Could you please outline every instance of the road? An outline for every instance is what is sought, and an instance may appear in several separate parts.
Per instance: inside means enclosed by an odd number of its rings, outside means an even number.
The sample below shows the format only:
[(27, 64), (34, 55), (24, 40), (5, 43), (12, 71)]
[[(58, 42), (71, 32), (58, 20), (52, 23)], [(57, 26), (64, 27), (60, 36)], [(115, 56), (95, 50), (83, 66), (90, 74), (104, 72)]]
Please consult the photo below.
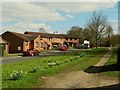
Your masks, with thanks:
[[(25, 61), (35, 59), (49, 56), (59, 55), (64, 54), (64, 51), (60, 51), (54, 50), (56, 51), (48, 52), (42, 52), (38, 55), (40, 56), (35, 56), (31, 57), (33, 56), (29, 56), (21, 57), (23, 56), (18, 56), (14, 58), (9, 58), (1, 60), (0, 59), (0, 63), (5, 64), (10, 64), (11, 63)], [(79, 51), (79, 49), (77, 50), (78, 49), (74, 49), (66, 51), (66, 53), (74, 52)]]

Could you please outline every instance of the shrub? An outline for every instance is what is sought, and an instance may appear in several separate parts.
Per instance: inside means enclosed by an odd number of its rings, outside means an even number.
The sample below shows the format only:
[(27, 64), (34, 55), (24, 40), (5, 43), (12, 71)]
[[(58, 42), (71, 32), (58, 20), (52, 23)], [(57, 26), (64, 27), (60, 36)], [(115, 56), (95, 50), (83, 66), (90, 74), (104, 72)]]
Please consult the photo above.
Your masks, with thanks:
[(71, 57), (70, 60), (71, 61), (74, 59)]
[(49, 62), (50, 63), (51, 61), (51, 57), (49, 57), (49, 58), (44, 60), (44, 62)]
[(58, 66), (63, 63), (59, 62), (61, 61), (56, 61), (52, 63), (48, 63), (49, 68), (50, 67), (54, 66)]
[(28, 72), (32, 73), (36, 73), (39, 68), (40, 67), (35, 67), (33, 68)]
[(64, 63), (65, 63), (69, 62), (69, 59), (65, 59)]
[(60, 61), (56, 61), (55, 67), (56, 66), (57, 66), (61, 64), (61, 62)]
[(8, 78), (6, 79), (9, 80), (19, 80), (23, 75), (23, 71), (22, 70), (20, 71), (14, 71), (13, 73), (9, 74)]
[(49, 68), (50, 67), (55, 66), (56, 63), (48, 63)]

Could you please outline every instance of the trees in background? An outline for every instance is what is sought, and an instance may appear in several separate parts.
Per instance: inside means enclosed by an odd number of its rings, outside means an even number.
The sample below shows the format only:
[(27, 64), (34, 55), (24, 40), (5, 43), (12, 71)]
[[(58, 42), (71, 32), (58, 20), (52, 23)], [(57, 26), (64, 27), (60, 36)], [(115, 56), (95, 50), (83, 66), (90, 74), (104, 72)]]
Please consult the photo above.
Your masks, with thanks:
[(79, 38), (81, 44), (83, 40), (83, 29), (78, 26), (74, 26), (70, 28), (71, 29), (67, 31), (67, 34), (71, 36), (75, 36), (75, 37)]
[(47, 33), (45, 29), (42, 27), (40, 29), (39, 27), (39, 32), (42, 33)]
[(105, 37), (104, 40), (104, 46), (111, 46), (109, 45), (116, 46), (120, 46), (120, 40), (119, 42), (120, 38), (120, 35), (112, 35), (109, 37)]
[(98, 45), (102, 45), (101, 39), (103, 39), (101, 38), (107, 34), (109, 34), (109, 36), (112, 31), (112, 29), (110, 25), (108, 25), (107, 16), (106, 16), (101, 13), (99, 13), (93, 12), (92, 16), (90, 18), (87, 22), (87, 23), (86, 27), (91, 34), (91, 38), (93, 42), (94, 41), (96, 45), (97, 48)]
[[(96, 46), (96, 47), (104, 45), (105, 41), (104, 39), (106, 39), (105, 37), (107, 37), (107, 39), (111, 37), (113, 36), (113, 31), (112, 26), (108, 23), (107, 16), (106, 16), (101, 13), (93, 12), (92, 16), (87, 21), (86, 27), (84, 29), (79, 27), (80, 26), (74, 26), (70, 28), (71, 29), (67, 31), (67, 32), (68, 35), (72, 35), (78, 37), (80, 39), (80, 43), (83, 43), (83, 39), (84, 41), (85, 39), (90, 41), (90, 43), (92, 46)], [(108, 45), (110, 42), (110, 44), (112, 43), (108, 40), (105, 40), (109, 42)]]

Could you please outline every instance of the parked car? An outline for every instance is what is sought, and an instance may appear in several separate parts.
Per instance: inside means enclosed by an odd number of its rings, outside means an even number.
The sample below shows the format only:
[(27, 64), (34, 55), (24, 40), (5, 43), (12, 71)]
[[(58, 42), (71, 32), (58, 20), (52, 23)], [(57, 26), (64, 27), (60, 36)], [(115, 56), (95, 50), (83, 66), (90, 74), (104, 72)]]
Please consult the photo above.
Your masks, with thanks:
[(59, 46), (59, 50), (64, 51), (68, 50), (68, 46), (64, 45), (60, 45), (62, 46)]
[(28, 49), (28, 50), (23, 52), (23, 56), (39, 56), (39, 51), (36, 49)]
[(77, 44), (75, 47), (75, 48), (80, 49), (84, 49), (84, 45), (82, 44)]

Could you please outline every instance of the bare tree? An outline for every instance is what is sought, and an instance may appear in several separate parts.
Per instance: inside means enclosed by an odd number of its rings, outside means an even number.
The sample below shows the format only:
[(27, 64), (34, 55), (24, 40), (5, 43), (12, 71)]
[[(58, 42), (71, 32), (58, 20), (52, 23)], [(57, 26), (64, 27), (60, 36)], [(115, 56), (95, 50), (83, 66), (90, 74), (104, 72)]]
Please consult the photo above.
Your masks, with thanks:
[(87, 30), (88, 28), (90, 32), (92, 36), (91, 36), (94, 41), (95, 41), (96, 45), (97, 48), (98, 44), (98, 43), (103, 35), (106, 31), (107, 23), (107, 17), (105, 16), (101, 13), (97, 13), (94, 11), (92, 16), (90, 18), (87, 23)]
[(109, 24), (106, 28), (106, 33), (104, 34), (107, 34), (107, 37), (111, 37), (113, 34), (113, 29), (111, 25)]
[(40, 29), (39, 27), (39, 32), (44, 33), (46, 33), (46, 31), (42, 26)]

